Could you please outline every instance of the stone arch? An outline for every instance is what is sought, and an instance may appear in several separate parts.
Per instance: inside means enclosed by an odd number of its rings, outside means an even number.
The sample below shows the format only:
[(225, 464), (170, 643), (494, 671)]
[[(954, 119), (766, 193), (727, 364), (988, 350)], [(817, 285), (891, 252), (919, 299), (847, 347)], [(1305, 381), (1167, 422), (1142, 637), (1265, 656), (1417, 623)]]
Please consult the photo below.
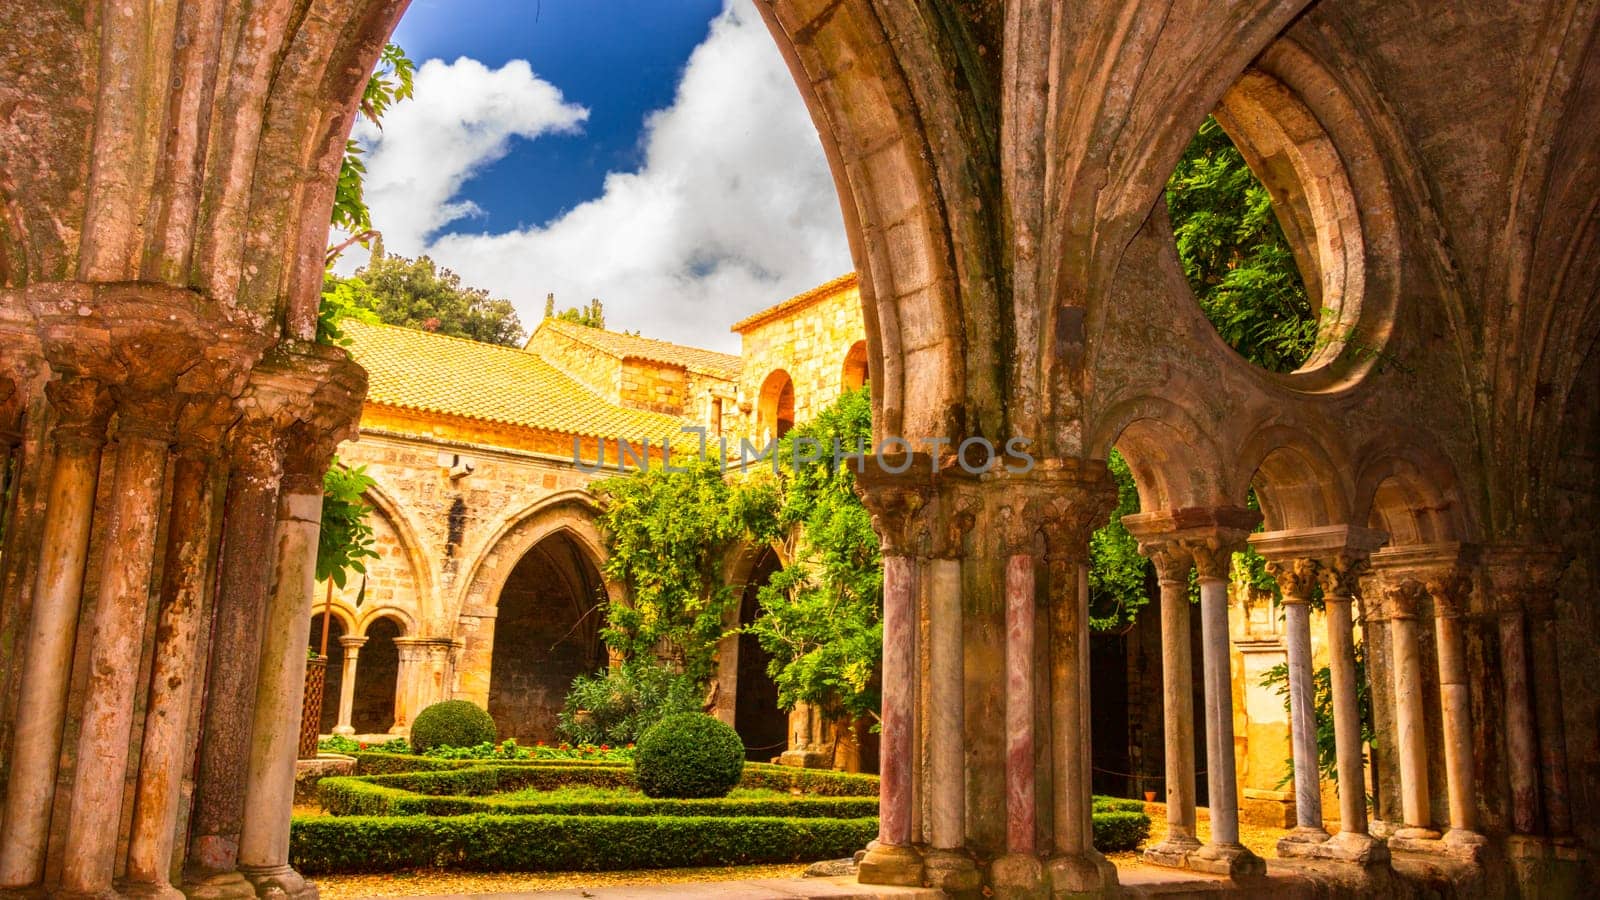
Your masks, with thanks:
[(414, 583), (418, 621), (433, 622), (440, 613), (437, 594), (437, 581), (430, 556), (424, 552), (419, 530), (407, 510), (395, 500), (394, 494), (376, 477), (374, 483), (363, 495), (363, 499), (386, 520), (409, 567)]
[(844, 391), (855, 391), (870, 381), (866, 340), (854, 342), (847, 352), (841, 367), (841, 386)]
[(1340, 462), (1323, 443), (1313, 438), (1309, 432), (1289, 425), (1276, 424), (1254, 431), (1242, 445), (1234, 481), (1234, 502), (1242, 505), (1248, 488), (1254, 488), (1263, 518), (1263, 528), (1269, 532), (1292, 529), (1351, 523), (1352, 506), (1348, 487), (1350, 467)]
[(1140, 495), (1140, 509), (1146, 511), (1220, 505), (1226, 495), (1220, 474), (1223, 470), (1220, 455), (1207, 434), (1179, 400), (1141, 395), (1114, 405), (1099, 419), (1100, 427), (1092, 436), (1087, 448), (1091, 457), (1104, 458), (1114, 446), (1127, 463)]
[[(504, 520), (501, 526), (484, 542), (483, 549), (466, 570), (461, 594), (456, 604), (454, 635), (462, 644), (457, 658), (455, 696), (488, 708), (491, 696), (496, 625), (502, 593), (517, 567), (538, 544), (553, 537), (569, 542), (594, 573), (603, 573), (606, 556), (605, 545), (595, 518), (597, 511), (593, 497), (584, 491), (574, 490), (554, 494), (532, 504)], [(625, 602), (623, 586), (603, 579), (598, 578), (608, 603)]]
[(737, 631), (753, 619), (757, 592), (771, 574), (787, 565), (790, 560), (788, 549), (781, 541), (763, 543), (742, 542), (727, 555), (723, 568), (723, 582), (733, 589), (736, 601), (727, 611), (724, 618), (725, 635), (718, 644), (711, 712), (739, 730), (754, 761), (764, 761), (779, 754), (783, 747), (767, 753), (768, 746), (786, 733), (787, 716), (777, 709), (775, 687), (765, 673), (764, 659), (752, 636)]
[(384, 619), (392, 619), (399, 629), (400, 636), (412, 636), (418, 632), (419, 625), (414, 613), (401, 607), (390, 605), (374, 605), (364, 608), (358, 615), (355, 633), (364, 634), (378, 621)]
[(1453, 465), (1441, 455), (1413, 445), (1377, 447), (1368, 454), (1359, 467), (1356, 482), (1356, 514), (1370, 527), (1388, 533), (1390, 546), (1400, 546), (1470, 540), (1476, 530), (1468, 507), (1463, 498)]
[(377, 734), (389, 732), (395, 727), (399, 692), (401, 687), (399, 649), (394, 640), (411, 634), (406, 624), (390, 611), (366, 618), (359, 633), (368, 639), (359, 652), (351, 723), (356, 734)]
[(779, 439), (793, 427), (795, 416), (795, 388), (793, 380), (784, 369), (774, 369), (763, 381), (757, 397), (757, 432), (764, 439)]

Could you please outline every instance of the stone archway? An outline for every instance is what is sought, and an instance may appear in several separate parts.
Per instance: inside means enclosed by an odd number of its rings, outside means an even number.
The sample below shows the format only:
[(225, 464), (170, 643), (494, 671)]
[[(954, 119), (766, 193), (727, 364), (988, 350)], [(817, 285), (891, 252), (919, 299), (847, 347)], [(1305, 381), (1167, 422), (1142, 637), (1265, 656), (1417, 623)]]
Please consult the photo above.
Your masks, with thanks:
[[(742, 632), (738, 635), (733, 724), (745, 744), (747, 759), (763, 763), (783, 753), (790, 743), (789, 718), (778, 705), (778, 690), (766, 671), (769, 659), (755, 635)], [(738, 614), (738, 624), (743, 627), (754, 621), (759, 614), (758, 592), (783, 565), (777, 554), (770, 546), (759, 550), (744, 579)]]
[(368, 623), (363, 633), (366, 643), (361, 647), (355, 685), (352, 725), (355, 734), (380, 734), (389, 732), (397, 726), (396, 716), (400, 669), (400, 654), (396, 639), (406, 636), (403, 624), (393, 616), (382, 616)]
[(487, 707), (503, 738), (514, 738), (526, 744), (555, 741), (557, 718), (574, 678), (601, 669), (607, 657), (600, 637), (605, 593), (602, 579), (591, 558), (569, 532), (557, 530), (531, 547), (512, 569), (499, 594), (492, 642)]

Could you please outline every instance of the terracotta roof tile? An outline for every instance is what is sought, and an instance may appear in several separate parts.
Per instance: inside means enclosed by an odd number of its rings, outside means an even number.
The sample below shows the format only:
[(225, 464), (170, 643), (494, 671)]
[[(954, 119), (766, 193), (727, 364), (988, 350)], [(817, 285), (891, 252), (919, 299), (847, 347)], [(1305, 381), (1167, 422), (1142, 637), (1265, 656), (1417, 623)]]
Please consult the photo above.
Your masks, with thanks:
[(352, 340), (351, 354), (369, 373), (368, 401), (373, 403), (577, 435), (636, 440), (676, 434), (686, 421), (672, 416), (620, 407), (605, 400), (531, 352), (409, 329), (347, 321), (340, 325)]
[(690, 370), (726, 380), (736, 380), (743, 369), (742, 359), (734, 355), (591, 327), (550, 317), (542, 321), (535, 330), (549, 328), (598, 351), (621, 359), (629, 357), (682, 366)]

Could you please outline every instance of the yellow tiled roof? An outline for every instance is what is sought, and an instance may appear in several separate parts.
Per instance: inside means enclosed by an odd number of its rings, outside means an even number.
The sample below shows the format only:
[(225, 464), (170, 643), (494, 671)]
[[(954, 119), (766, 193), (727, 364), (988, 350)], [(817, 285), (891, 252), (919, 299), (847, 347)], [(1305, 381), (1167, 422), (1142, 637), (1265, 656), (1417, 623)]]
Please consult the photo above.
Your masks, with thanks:
[(683, 366), (687, 369), (726, 380), (736, 380), (743, 369), (742, 359), (734, 355), (591, 327), (553, 318), (542, 320), (536, 330), (549, 328), (596, 350), (620, 359), (630, 357)]
[(370, 325), (347, 320), (340, 326), (353, 341), (349, 352), (369, 372), (368, 401), (400, 408), (430, 412), (582, 436), (636, 440), (676, 434), (685, 421), (668, 415), (625, 408), (608, 402), (531, 352), (388, 325)]
[(859, 280), (857, 273), (849, 272), (749, 316), (735, 323), (730, 329), (733, 333), (742, 333), (773, 319), (845, 290), (858, 286)]

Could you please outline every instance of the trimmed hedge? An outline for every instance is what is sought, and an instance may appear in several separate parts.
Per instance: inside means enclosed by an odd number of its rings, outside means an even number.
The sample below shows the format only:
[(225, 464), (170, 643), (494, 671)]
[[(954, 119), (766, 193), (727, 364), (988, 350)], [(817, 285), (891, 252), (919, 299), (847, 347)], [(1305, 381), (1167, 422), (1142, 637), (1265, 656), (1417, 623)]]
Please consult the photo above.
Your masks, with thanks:
[(305, 874), (391, 871), (426, 866), (485, 871), (599, 870), (733, 865), (807, 861), (848, 856), (877, 835), (877, 819), (779, 818), (764, 817), (518, 816), (477, 815), (457, 817), (331, 817), (295, 818), (291, 830), (290, 863)]
[(1092, 814), (1093, 836), (1094, 847), (1104, 853), (1137, 849), (1149, 836), (1151, 821), (1147, 814), (1130, 810), (1103, 811), (1095, 810)]
[(485, 742), (493, 743), (498, 735), (494, 721), (487, 711), (467, 700), (447, 700), (428, 706), (415, 716), (410, 729), (410, 743), (414, 752), (421, 754), (440, 746), (472, 747)]
[(424, 794), (396, 787), (391, 780), (380, 783), (358, 778), (325, 778), (319, 788), (319, 799), (325, 809), (334, 816), (402, 816), (411, 815), (456, 816), (475, 814), (522, 815), (647, 816), (740, 816), (814, 818), (869, 818), (878, 815), (878, 799), (870, 797), (797, 797), (736, 799), (722, 798), (685, 800), (624, 798), (589, 800), (508, 799), (496, 796), (467, 795), (441, 796)]
[(745, 761), (745, 748), (738, 734), (731, 726), (705, 713), (694, 712), (666, 715), (639, 738), (635, 752), (634, 770), (639, 789), (650, 798), (696, 799), (725, 797), (740, 781)]

